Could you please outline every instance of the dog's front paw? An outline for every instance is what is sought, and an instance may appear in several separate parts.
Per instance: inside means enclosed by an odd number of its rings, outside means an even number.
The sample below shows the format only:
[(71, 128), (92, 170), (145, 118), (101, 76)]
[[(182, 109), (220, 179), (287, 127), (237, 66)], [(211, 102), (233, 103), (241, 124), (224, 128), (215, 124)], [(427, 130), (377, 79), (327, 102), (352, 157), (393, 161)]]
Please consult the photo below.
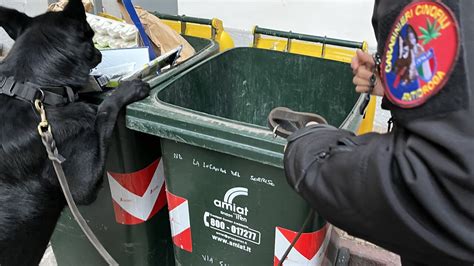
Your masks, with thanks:
[(143, 99), (148, 96), (150, 92), (150, 88), (149, 84), (138, 79), (135, 80), (122, 82), (116, 90), (116, 96), (120, 96), (124, 100), (124, 104), (129, 104), (136, 101)]

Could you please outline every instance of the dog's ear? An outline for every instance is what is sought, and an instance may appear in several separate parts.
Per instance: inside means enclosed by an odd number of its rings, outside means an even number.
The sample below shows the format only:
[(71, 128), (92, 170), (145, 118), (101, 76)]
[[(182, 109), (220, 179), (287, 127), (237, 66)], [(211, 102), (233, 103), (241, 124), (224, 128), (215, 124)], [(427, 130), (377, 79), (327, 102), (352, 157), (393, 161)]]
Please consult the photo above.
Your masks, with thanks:
[(66, 6), (63, 11), (67, 16), (81, 19), (85, 19), (86, 18), (85, 11), (83, 4), (81, 0), (69, 0), (68, 4)]
[(19, 12), (15, 10), (3, 7), (0, 6), (0, 27), (3, 27), (10, 37), (15, 40), (28, 28), (31, 23), (32, 18), (23, 13)]

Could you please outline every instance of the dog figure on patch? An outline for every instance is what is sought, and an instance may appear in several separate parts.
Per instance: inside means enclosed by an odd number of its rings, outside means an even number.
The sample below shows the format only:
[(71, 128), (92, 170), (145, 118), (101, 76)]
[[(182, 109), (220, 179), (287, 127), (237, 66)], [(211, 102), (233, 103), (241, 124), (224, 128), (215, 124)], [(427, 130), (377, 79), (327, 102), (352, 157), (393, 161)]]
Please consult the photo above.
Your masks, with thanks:
[(411, 25), (407, 25), (405, 28), (405, 37), (399, 36), (399, 57), (395, 64), (395, 70), (397, 77), (394, 82), (393, 86), (398, 89), (399, 85), (406, 86), (411, 86), (418, 87), (418, 74), (416, 64), (416, 60), (420, 55), (424, 53), (424, 49), (418, 42), (418, 38), (417, 34)]
[(420, 81), (429, 82), (433, 77), (436, 67), (436, 59), (432, 48), (427, 51), (420, 42), (418, 35), (412, 25), (408, 24), (403, 27), (397, 43), (398, 49), (398, 57), (395, 62), (395, 68), (394, 69), (395, 77), (393, 81), (393, 88), (405, 90), (414, 90), (420, 87)]
[[(8, 95), (8, 90), (0, 96), (0, 265), (38, 265), (43, 255), (65, 203), (59, 184), (37, 130), (40, 119), (32, 101), (25, 100), (22, 95), (44, 98), (45, 94), (52, 99), (70, 99), (63, 104), (45, 105), (47, 115), (60, 154), (66, 158), (63, 166), (73, 198), (79, 204), (88, 204), (95, 200), (97, 189), (101, 184), (104, 171), (107, 149), (119, 111), (129, 103), (142, 99), (149, 94), (149, 86), (140, 80), (124, 82), (98, 106), (77, 100), (77, 92), (88, 83), (90, 69), (94, 68), (101, 60), (101, 54), (94, 46), (92, 40), (94, 33), (86, 21), (84, 8), (80, 0), (71, 0), (62, 12), (49, 12), (36, 17), (31, 17), (12, 9), (0, 7), (0, 24), (15, 42), (9, 53), (0, 64), (0, 87), (22, 85), (21, 95)], [(36, 86), (43, 89), (38, 96), (27, 89)]]

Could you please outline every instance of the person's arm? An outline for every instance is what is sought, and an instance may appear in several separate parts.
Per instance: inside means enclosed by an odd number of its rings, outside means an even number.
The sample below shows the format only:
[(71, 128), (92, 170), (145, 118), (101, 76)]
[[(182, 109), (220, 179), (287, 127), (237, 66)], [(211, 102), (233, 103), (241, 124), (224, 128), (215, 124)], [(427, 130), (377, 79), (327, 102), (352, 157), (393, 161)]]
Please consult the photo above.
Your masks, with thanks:
[[(424, 119), (383, 135), (374, 133), (357, 137), (346, 131), (323, 125), (310, 126), (289, 137), (285, 155), (285, 169), (288, 180), (292, 187), (304, 198), (328, 221), (354, 235), (368, 240), (394, 251), (416, 258), (423, 257), (435, 262), (443, 261), (443, 254), (467, 261), (474, 262), (474, 158), (474, 125), (471, 114), (465, 110), (440, 118)], [(452, 261), (445, 261), (446, 265), (454, 265)]]
[[(469, 92), (469, 107), (436, 115), (424, 115), (428, 113), (394, 108), (396, 113), (413, 119), (404, 119), (393, 131), (386, 134), (373, 133), (361, 136), (355, 136), (349, 132), (322, 125), (305, 128), (290, 136), (286, 150), (284, 162), (287, 178), (291, 186), (315, 208), (317, 212), (330, 222), (354, 235), (368, 240), (397, 253), (435, 265), (457, 265), (460, 260), (474, 264), (474, 104), (473, 99), (474, 87), (467, 82), (465, 77), (474, 78), (474, 18), (468, 14), (472, 9), (473, 1), (459, 0), (460, 5), (470, 5), (471, 8), (461, 8), (461, 29), (464, 48), (460, 56), (459, 63), (448, 86), (465, 86)], [(373, 21), (376, 35), (382, 50), (391, 24), (379, 21), (388, 16), (395, 17), (399, 15), (394, 7), (402, 2), (387, 0), (376, 0)], [(354, 81), (358, 92), (368, 92), (368, 77), (372, 74), (373, 62), (370, 56), (359, 51), (352, 64), (355, 76)], [(383, 95), (383, 87), (375, 87), (374, 94)], [(438, 107), (431, 104), (427, 109)]]

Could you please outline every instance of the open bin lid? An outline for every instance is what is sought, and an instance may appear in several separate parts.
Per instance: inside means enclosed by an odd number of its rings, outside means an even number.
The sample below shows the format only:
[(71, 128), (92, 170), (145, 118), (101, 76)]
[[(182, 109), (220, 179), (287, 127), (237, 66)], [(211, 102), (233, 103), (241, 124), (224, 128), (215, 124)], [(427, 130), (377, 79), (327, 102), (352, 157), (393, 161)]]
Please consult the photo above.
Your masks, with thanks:
[[(319, 60), (321, 64), (324, 59), (251, 48), (236, 48), (210, 58), (198, 64), (161, 84), (153, 89), (150, 97), (142, 101), (128, 105), (126, 121), (128, 128), (164, 138), (228, 154), (282, 168), (283, 150), (286, 140), (281, 138), (274, 138), (273, 134), (267, 127), (218, 116), (167, 103), (157, 98), (160, 91), (165, 90), (174, 83), (187, 78), (200, 68), (205, 68), (217, 59), (224, 62), (230, 61), (225, 57), (229, 54), (250, 51), (262, 53), (266, 56), (273, 57), (278, 56), (292, 57), (296, 60)], [(347, 110), (344, 121), (340, 124), (341, 128), (355, 131), (362, 118), (358, 113), (358, 109), (364, 98), (355, 96), (351, 111)], [(342, 63), (328, 60), (328, 64), (344, 64)], [(226, 71), (224, 66), (220, 70)], [(347, 89), (353, 92), (352, 87)], [(233, 73), (223, 73), (229, 75)]]

